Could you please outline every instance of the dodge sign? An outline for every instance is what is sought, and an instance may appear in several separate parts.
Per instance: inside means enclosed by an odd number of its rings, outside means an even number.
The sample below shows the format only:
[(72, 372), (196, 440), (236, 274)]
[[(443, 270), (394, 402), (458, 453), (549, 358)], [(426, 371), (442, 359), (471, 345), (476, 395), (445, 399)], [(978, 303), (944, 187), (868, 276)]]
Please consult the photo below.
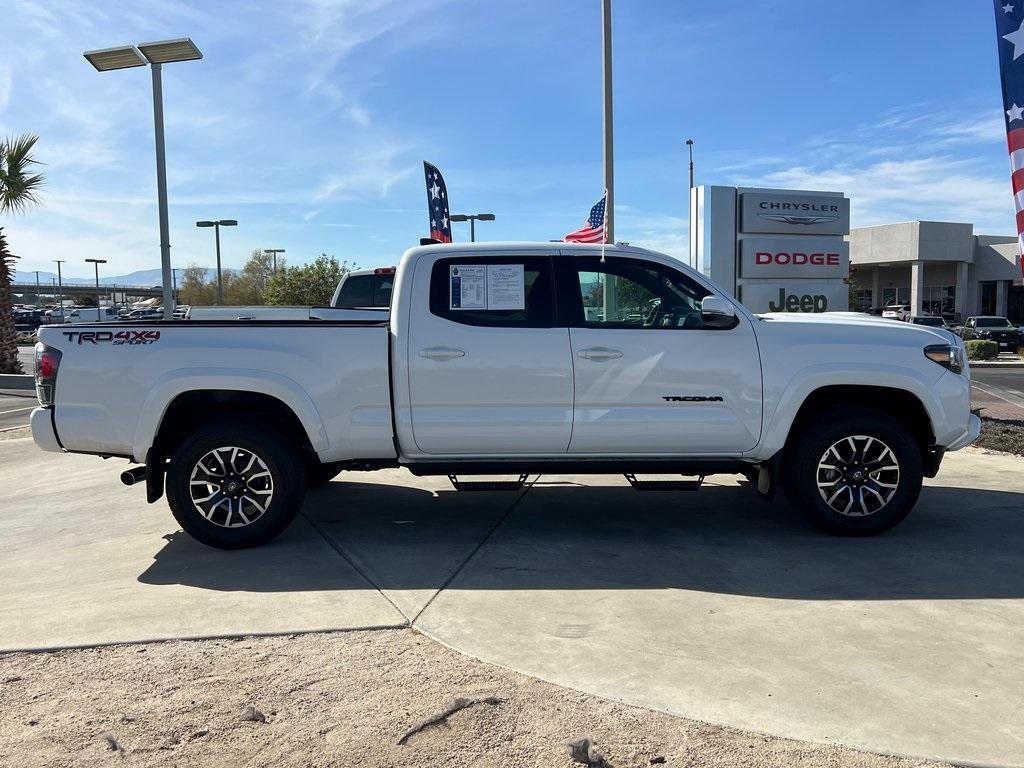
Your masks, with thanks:
[(849, 244), (835, 237), (775, 238), (753, 236), (740, 239), (740, 276), (744, 278), (846, 278), (849, 273)]

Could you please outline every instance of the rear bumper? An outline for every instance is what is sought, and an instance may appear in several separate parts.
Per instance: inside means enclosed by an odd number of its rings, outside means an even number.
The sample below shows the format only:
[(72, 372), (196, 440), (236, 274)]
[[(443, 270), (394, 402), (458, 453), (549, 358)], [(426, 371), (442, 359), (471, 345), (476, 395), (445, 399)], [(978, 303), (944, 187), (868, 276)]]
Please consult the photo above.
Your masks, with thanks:
[(967, 428), (963, 434), (952, 442), (946, 447), (947, 451), (955, 451), (967, 446), (974, 442), (980, 434), (981, 426), (981, 418), (975, 414), (970, 413)]
[(54, 427), (52, 409), (39, 407), (33, 410), (30, 417), (30, 423), (33, 440), (40, 449), (50, 452), (63, 452), (63, 449), (57, 437)]

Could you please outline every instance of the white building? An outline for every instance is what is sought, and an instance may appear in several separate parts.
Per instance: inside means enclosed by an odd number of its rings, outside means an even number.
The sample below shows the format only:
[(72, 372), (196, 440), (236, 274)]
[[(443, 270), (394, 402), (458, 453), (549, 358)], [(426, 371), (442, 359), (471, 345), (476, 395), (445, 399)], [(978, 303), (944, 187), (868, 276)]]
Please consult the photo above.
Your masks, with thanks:
[(1016, 236), (975, 235), (972, 224), (921, 221), (851, 229), (849, 237), (851, 273), (857, 289), (858, 309), (908, 303), (915, 313), (941, 314), (951, 321), (959, 321), (971, 315), (997, 315), (1009, 317), (1012, 322), (1024, 324), (1024, 284)]

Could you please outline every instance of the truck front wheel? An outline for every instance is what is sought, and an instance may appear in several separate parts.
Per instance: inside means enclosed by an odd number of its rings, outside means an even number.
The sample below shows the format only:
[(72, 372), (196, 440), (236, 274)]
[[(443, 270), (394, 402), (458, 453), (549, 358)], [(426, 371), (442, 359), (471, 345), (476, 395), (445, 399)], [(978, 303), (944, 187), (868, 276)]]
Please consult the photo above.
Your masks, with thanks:
[(860, 536), (879, 534), (895, 526), (907, 516), (916, 502), (922, 486), (923, 468), (920, 450), (908, 428), (886, 415), (872, 410), (850, 408), (822, 414), (798, 435), (790, 454), (786, 490), (791, 501), (819, 528), (837, 535)]
[(167, 497), (174, 517), (186, 532), (202, 543), (222, 549), (237, 549), (261, 545), (273, 539), (290, 524), (300, 508), (305, 493), (305, 479), (302, 465), (284, 437), (240, 423), (224, 422), (210, 425), (187, 438), (173, 454), (167, 471)]

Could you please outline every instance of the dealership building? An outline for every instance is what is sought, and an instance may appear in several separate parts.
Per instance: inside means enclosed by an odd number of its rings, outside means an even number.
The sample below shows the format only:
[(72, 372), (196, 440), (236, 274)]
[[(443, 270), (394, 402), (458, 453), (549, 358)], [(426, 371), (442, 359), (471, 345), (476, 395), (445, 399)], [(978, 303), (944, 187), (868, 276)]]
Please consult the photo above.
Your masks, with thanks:
[(942, 315), (952, 322), (974, 315), (996, 315), (1009, 317), (1012, 322), (1024, 324), (1024, 283), (1016, 236), (975, 235), (972, 224), (924, 221), (900, 223), (850, 229), (849, 240), (851, 274), (856, 286), (857, 309), (865, 309), (893, 304), (909, 304), (914, 312)]

